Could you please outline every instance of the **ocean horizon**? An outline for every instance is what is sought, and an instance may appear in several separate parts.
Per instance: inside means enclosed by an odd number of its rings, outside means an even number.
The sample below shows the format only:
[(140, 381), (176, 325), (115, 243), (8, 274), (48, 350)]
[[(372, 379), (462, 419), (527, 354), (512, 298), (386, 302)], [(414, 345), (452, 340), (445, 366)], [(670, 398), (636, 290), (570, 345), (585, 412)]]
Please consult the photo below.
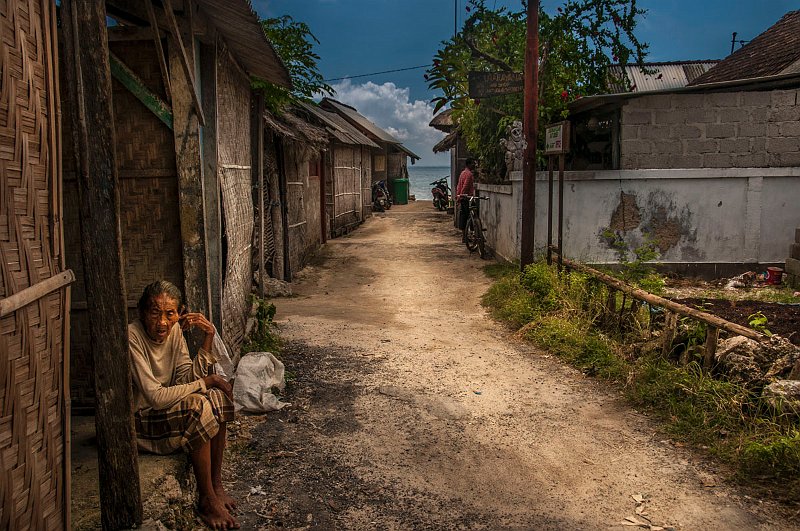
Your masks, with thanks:
[(408, 165), (409, 181), (409, 194), (414, 195), (418, 201), (432, 201), (431, 187), (430, 183), (439, 179), (445, 176), (449, 178), (450, 174), (450, 166), (426, 166)]

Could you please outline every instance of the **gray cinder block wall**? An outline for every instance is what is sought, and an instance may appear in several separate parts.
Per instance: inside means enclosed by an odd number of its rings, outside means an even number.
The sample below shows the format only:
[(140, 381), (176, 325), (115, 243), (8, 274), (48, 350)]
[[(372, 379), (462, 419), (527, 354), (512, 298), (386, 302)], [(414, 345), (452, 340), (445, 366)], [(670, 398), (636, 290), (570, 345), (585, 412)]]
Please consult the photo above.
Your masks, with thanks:
[(728, 168), (782, 167), (800, 166), (800, 89), (789, 90), (662, 94), (635, 98), (623, 107), (621, 119), (621, 169)]

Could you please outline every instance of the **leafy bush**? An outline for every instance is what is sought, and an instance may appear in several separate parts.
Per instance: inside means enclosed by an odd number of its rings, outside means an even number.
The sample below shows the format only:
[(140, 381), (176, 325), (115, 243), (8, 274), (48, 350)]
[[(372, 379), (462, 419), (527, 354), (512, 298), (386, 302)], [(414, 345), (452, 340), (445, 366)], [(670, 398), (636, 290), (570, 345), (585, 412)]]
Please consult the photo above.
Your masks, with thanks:
[(273, 321), (276, 311), (275, 305), (263, 299), (254, 296), (253, 300), (256, 305), (255, 320), (255, 325), (242, 348), (242, 353), (257, 352), (268, 352), (277, 353), (280, 349), (281, 344), (280, 339), (275, 329)]

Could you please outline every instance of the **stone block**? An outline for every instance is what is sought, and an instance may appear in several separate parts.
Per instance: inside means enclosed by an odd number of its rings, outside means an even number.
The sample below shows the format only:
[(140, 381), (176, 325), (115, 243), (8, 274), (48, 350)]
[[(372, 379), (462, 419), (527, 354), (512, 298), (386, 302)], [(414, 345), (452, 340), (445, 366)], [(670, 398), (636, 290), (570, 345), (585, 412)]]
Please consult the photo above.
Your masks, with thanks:
[(784, 268), (784, 271), (792, 275), (800, 276), (800, 259), (788, 258), (787, 257)]
[(767, 116), (768, 121), (773, 122), (783, 122), (800, 120), (800, 106), (793, 107), (780, 107), (772, 108), (768, 111)]
[(648, 126), (642, 126), (640, 129), (640, 138), (645, 139), (649, 139), (653, 140), (656, 139), (660, 140), (669, 138), (670, 128), (668, 125), (652, 125)]
[(789, 107), (796, 106), (798, 102), (797, 90), (777, 90), (771, 92), (771, 107)]
[(702, 137), (702, 131), (699, 127), (692, 125), (675, 125), (671, 127), (670, 137), (674, 139), (694, 139)]
[(750, 139), (746, 138), (728, 138), (719, 140), (719, 153), (735, 153), (744, 154), (750, 152)]
[(777, 155), (779, 161), (778, 166), (783, 167), (800, 167), (800, 152), (791, 152), (787, 153), (782, 153)]
[(647, 125), (652, 123), (653, 119), (652, 112), (650, 111), (633, 111), (629, 112), (625, 112), (623, 115), (622, 122), (625, 125)]
[(791, 122), (785, 122), (780, 124), (779, 129), (780, 136), (787, 137), (800, 137), (800, 122), (795, 121)]
[(669, 125), (674, 124), (681, 124), (686, 123), (687, 117), (687, 112), (683, 110), (670, 109), (672, 110), (659, 110), (655, 112), (655, 124), (665, 124)]
[(671, 169), (696, 168), (701, 168), (703, 161), (702, 155), (696, 154), (689, 154), (685, 155), (681, 154), (674, 154), (669, 156), (669, 161), (668, 168)]
[(800, 137), (789, 137), (785, 138), (781, 137), (776, 138), (772, 137), (767, 139), (767, 151), (771, 153), (787, 153), (800, 151)]
[(770, 92), (764, 91), (759, 91), (757, 92), (744, 92), (742, 95), (742, 104), (746, 106), (756, 106), (765, 107), (771, 104), (771, 96)]
[(726, 108), (720, 110), (720, 122), (725, 123), (731, 123), (746, 122), (750, 121), (750, 109), (745, 107), (740, 107), (736, 108)]
[(767, 166), (768, 158), (766, 153), (761, 152), (759, 153), (753, 153), (738, 155), (734, 156), (734, 166), (740, 168), (761, 168)]
[(755, 137), (751, 139), (751, 151), (756, 152), (766, 152), (766, 138), (762, 136), (760, 137)]
[(650, 142), (643, 140), (630, 140), (622, 142), (621, 149), (622, 153), (631, 154), (646, 154), (652, 152), (652, 147)]
[(800, 260), (800, 243), (793, 243), (790, 247), (790, 256), (791, 258), (796, 260)]
[(714, 153), (703, 155), (703, 167), (708, 168), (727, 168), (733, 166), (733, 156), (729, 154)]
[(702, 94), (674, 94), (672, 101), (673, 108), (680, 109), (695, 109), (704, 107), (705, 104), (704, 99)]
[(671, 95), (654, 95), (652, 96), (647, 96), (642, 98), (645, 107), (652, 109), (668, 109), (672, 107)]
[(653, 148), (653, 154), (657, 154), (659, 153), (668, 155), (670, 154), (683, 152), (683, 145), (682, 141), (673, 139), (671, 140), (654, 140), (652, 144)]
[(638, 169), (640, 168), (638, 155), (628, 154), (623, 152), (620, 157), (621, 159), (620, 164), (622, 169)]
[(720, 147), (720, 141), (715, 139), (698, 139), (696, 140), (690, 140), (686, 142), (686, 153), (693, 154), (698, 154), (715, 153), (719, 151)]
[(728, 93), (711, 93), (705, 95), (705, 101), (708, 105), (720, 107), (735, 107), (739, 105), (739, 93), (730, 92)]
[(621, 126), (621, 141), (631, 140), (635, 140), (639, 138), (639, 132), (640, 126), (626, 125)]
[(734, 124), (706, 124), (706, 138), (730, 138), (735, 137), (736, 129)]
[(769, 109), (766, 107), (756, 107), (752, 108), (750, 112), (751, 120), (753, 123), (762, 122), (766, 122), (768, 118), (769, 114)]
[(755, 123), (750, 122), (746, 123), (740, 123), (738, 126), (738, 137), (764, 137), (767, 133), (767, 127), (765, 123)]

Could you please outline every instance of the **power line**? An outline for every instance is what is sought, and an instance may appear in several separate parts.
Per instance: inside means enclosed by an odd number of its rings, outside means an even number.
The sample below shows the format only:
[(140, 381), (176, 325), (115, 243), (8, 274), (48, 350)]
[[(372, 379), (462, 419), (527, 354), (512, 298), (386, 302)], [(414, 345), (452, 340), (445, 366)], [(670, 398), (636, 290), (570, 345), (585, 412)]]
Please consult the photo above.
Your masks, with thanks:
[(346, 76), (337, 78), (325, 79), (324, 82), (330, 82), (342, 80), (347, 79), (360, 78), (383, 74), (399, 72), (403, 71), (407, 71), (416, 69), (427, 68), (431, 66), (429, 63), (425, 65), (415, 66), (411, 67), (388, 70), (384, 71), (358, 75)]

